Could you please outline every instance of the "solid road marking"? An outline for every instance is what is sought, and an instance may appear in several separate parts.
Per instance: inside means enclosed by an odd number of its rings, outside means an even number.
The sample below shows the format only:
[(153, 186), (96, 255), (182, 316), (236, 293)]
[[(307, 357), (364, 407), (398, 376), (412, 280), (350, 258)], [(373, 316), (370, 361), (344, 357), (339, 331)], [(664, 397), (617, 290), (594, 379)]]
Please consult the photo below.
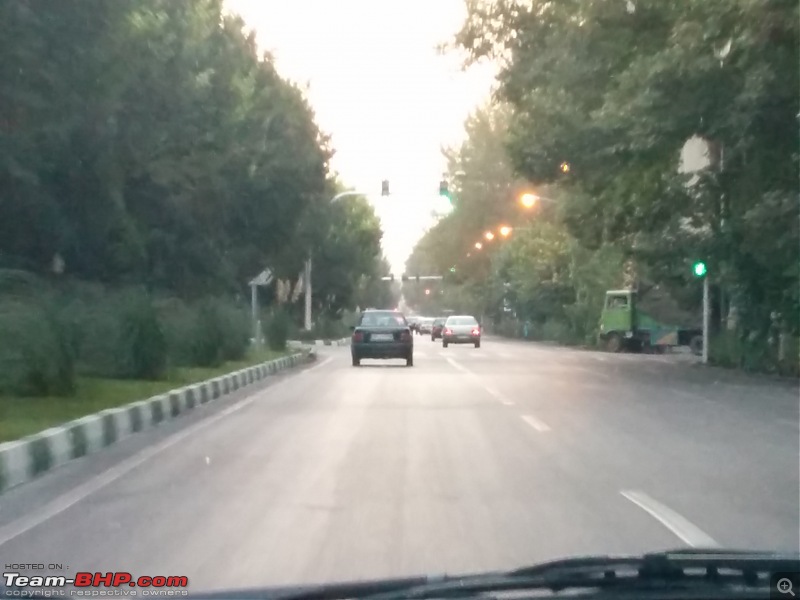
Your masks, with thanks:
[(620, 491), (621, 495), (647, 512), (684, 542), (691, 547), (710, 548), (720, 547), (719, 543), (685, 518), (668, 507), (660, 503), (641, 491)]
[[(174, 433), (168, 439), (161, 443), (143, 450), (102, 473), (56, 498), (31, 515), (16, 520), (0, 528), (0, 547), (19, 536), (31, 530), (68, 509), (82, 500), (120, 478), (155, 456), (195, 433), (205, 428), (253, 403), (260, 396), (260, 392), (254, 394), (182, 431)], [(295, 378), (289, 376), (261, 391), (273, 390), (285, 385)], [(330, 357), (303, 372), (315, 370), (329, 363), (334, 357)]]
[(550, 427), (541, 421), (530, 415), (522, 415), (522, 419), (529, 425), (539, 432), (546, 432), (550, 431)]

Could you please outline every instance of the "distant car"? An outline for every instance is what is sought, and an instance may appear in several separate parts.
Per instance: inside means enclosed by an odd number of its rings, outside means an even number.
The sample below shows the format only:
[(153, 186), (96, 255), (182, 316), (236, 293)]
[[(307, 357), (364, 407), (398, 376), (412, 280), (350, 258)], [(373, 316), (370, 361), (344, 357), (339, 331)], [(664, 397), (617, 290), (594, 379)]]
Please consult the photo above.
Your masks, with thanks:
[(382, 310), (366, 310), (360, 314), (357, 324), (354, 328), (351, 340), (351, 354), (353, 366), (360, 366), (361, 359), (405, 359), (408, 367), (413, 366), (413, 340), (410, 329), (406, 320), (402, 313), (396, 311)]
[(431, 340), (434, 341), (438, 339), (442, 338), (442, 334), (446, 318), (436, 318), (432, 324), (431, 335)]
[(421, 319), (419, 326), (419, 333), (424, 335), (425, 334), (430, 334), (432, 331), (432, 327), (434, 320), (433, 318), (426, 318)]
[(464, 315), (460, 316), (449, 316), (445, 322), (442, 334), (443, 347), (447, 348), (449, 344), (474, 344), (475, 348), (479, 348), (481, 341), (481, 328), (479, 322), (473, 316)]

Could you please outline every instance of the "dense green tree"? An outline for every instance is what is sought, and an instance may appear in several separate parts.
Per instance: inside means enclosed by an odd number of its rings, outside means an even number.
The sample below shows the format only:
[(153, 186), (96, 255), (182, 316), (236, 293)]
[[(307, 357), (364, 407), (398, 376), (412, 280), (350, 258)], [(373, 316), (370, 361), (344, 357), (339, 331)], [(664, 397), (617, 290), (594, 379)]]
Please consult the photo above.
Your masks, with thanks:
[[(335, 187), (327, 172), (331, 152), (301, 91), (278, 75), (269, 56), (259, 56), (254, 39), (238, 17), (223, 14), (221, 0), (66, 0), (56, 3), (39, 0), (9, 0), (0, 5), (0, 115), (0, 266), (16, 266), (43, 273), (50, 270), (56, 257), (68, 275), (114, 284), (139, 283), (189, 296), (242, 290), (249, 278), (267, 266), (298, 271), (288, 256), (302, 256), (313, 242), (329, 235), (325, 206)], [(339, 264), (340, 269), (354, 268), (347, 281), (361, 274), (362, 265)]]
[[(665, 1), (661, 0), (530, 2), (468, 2), (469, 15), (456, 41), (476, 59), (491, 56), (503, 59), (499, 96), (513, 107), (507, 148), (516, 172), (537, 183), (556, 183), (568, 193), (564, 217), (574, 235), (591, 248), (612, 243), (637, 257), (646, 276), (671, 282), (673, 291), (685, 290), (689, 284), (688, 264), (698, 256), (708, 260), (721, 297), (731, 297), (745, 332), (764, 337), (777, 311), (788, 331), (798, 333), (798, 154), (797, 150), (799, 9), (796, 2), (778, 0)], [(681, 148), (694, 135), (709, 142), (710, 166), (690, 180), (679, 172)]]

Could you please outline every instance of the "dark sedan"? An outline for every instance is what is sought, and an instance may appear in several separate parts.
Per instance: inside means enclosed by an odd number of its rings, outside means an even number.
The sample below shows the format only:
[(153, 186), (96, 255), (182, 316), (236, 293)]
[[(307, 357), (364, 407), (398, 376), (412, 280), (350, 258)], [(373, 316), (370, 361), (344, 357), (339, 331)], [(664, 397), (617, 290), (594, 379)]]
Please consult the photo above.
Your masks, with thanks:
[(402, 313), (396, 311), (380, 310), (366, 310), (360, 314), (358, 322), (352, 334), (351, 346), (352, 366), (359, 366), (362, 359), (406, 359), (406, 366), (413, 367), (413, 340), (410, 329), (406, 320)]
[(438, 339), (442, 338), (442, 334), (446, 318), (438, 318), (433, 321), (431, 332), (431, 340), (434, 341)]

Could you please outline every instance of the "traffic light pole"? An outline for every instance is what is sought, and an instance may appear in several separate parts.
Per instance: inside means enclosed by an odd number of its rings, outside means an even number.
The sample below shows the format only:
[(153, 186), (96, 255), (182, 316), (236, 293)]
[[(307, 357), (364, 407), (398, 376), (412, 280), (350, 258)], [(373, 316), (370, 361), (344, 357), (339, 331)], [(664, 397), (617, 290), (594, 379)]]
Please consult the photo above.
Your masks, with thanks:
[(702, 326), (703, 330), (702, 334), (703, 338), (702, 351), (702, 363), (707, 365), (708, 361), (709, 329), (710, 317), (709, 284), (709, 278), (707, 273), (703, 280), (703, 321)]

